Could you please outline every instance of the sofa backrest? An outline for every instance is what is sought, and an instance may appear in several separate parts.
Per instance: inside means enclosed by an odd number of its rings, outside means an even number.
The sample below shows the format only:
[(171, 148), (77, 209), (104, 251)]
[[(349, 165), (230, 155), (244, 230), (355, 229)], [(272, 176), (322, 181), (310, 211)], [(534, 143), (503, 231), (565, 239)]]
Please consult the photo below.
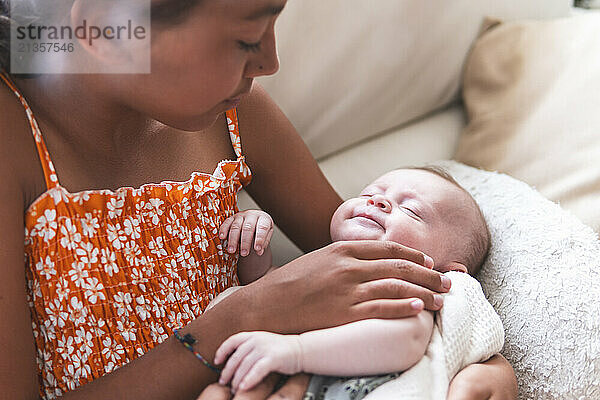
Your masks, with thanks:
[(276, 75), (259, 80), (291, 120), (317, 158), (325, 156), (350, 145), (422, 117), (459, 99), (460, 76), (465, 58), (481, 27), (486, 15), (504, 19), (547, 18), (564, 16), (570, 14), (572, 0), (432, 0), (424, 1), (402, 0), (290, 0), (277, 23), (278, 46), (282, 68)]

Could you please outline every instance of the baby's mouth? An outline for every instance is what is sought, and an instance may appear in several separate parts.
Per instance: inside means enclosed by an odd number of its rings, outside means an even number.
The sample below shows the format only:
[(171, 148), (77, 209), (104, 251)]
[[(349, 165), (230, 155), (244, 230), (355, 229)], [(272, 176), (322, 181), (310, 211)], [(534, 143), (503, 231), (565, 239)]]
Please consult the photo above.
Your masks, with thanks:
[(380, 229), (384, 229), (382, 222), (381, 222), (375, 217), (367, 213), (361, 212), (359, 212), (351, 218), (355, 220), (363, 225), (368, 226), (374, 226)]

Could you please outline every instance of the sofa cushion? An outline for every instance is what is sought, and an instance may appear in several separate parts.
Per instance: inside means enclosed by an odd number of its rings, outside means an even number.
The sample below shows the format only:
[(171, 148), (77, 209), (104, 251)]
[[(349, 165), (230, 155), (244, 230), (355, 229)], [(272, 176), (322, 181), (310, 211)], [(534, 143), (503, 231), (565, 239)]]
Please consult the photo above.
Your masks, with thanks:
[(477, 278), (481, 283), (485, 294), (500, 316), (505, 327), (505, 346), (502, 353), (513, 366), (519, 383), (519, 399), (563, 400), (568, 399), (600, 399), (600, 317), (596, 303), (600, 297), (600, 243), (594, 231), (568, 212), (546, 199), (526, 184), (505, 175), (477, 170), (454, 162), (438, 163), (445, 166), (453, 177), (474, 196), (482, 211), (489, 226), (492, 241), (489, 255)]
[(465, 70), (463, 96), (470, 121), (461, 138), (456, 156), (456, 160), (486, 169), (504, 172), (535, 186), (541, 193), (574, 213), (598, 231), (600, 230), (600, 145), (600, 13), (591, 13), (586, 15), (546, 22), (536, 21), (505, 23), (484, 34), (475, 45)]
[(460, 74), (465, 57), (477, 35), (484, 16), (490, 14), (509, 19), (565, 16), (569, 13), (572, 0), (452, 0), (436, 0), (423, 2), (404, 0), (379, 0), (372, 2), (361, 0), (298, 0), (289, 1), (277, 24), (277, 35), (282, 69), (277, 75), (259, 80), (290, 118), (317, 158), (326, 155), (344, 147), (408, 122), (445, 106), (458, 98)]

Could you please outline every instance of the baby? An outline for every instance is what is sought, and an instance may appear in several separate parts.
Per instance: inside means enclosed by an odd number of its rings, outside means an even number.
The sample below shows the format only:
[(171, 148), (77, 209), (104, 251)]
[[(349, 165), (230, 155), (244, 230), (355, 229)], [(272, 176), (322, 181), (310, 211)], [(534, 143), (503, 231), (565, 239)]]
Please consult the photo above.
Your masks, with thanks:
[[(442, 272), (457, 271), (473, 275), (477, 272), (486, 257), (490, 244), (490, 236), (483, 215), (472, 197), (443, 170), (433, 167), (393, 170), (377, 179), (363, 190), (358, 197), (347, 200), (334, 212), (330, 227), (332, 241), (359, 240), (379, 240), (392, 241), (421, 251), (433, 258), (435, 270)], [(243, 332), (232, 336), (224, 342), (216, 352), (215, 363), (220, 364), (227, 361), (220, 378), (221, 385), (231, 383), (233, 390), (248, 390), (257, 384), (272, 371), (290, 375), (301, 372), (332, 376), (358, 376), (384, 374), (408, 370), (424, 357), (433, 332), (434, 316), (432, 312), (424, 311), (413, 317), (395, 320), (370, 319), (296, 335), (282, 335), (266, 332)], [(221, 239), (228, 237), (228, 252), (235, 252), (239, 243), (241, 257), (237, 268), (241, 284), (247, 284), (273, 269), (268, 246), (273, 228), (272, 219), (263, 212), (251, 210), (239, 213), (226, 220), (220, 230)], [(381, 384), (398, 376), (394, 374), (360, 381), (370, 386), (366, 392)], [(211, 306), (236, 289), (232, 288), (215, 299)]]

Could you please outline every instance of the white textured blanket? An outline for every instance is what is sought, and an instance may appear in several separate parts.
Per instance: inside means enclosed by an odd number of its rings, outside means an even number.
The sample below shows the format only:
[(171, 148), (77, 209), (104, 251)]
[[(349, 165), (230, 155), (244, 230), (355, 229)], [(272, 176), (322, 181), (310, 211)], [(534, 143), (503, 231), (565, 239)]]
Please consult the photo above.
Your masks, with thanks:
[(397, 399), (444, 400), (446, 396), (450, 380), (462, 369), (468, 365), (486, 360), (501, 350), (504, 342), (504, 331), (499, 317), (486, 299), (478, 282), (467, 274), (456, 272), (446, 273), (452, 279), (452, 288), (449, 294), (444, 295), (444, 307), (436, 315), (433, 334), (425, 356), (414, 366), (395, 379), (382, 385), (364, 398), (374, 400), (384, 399), (388, 400)]

